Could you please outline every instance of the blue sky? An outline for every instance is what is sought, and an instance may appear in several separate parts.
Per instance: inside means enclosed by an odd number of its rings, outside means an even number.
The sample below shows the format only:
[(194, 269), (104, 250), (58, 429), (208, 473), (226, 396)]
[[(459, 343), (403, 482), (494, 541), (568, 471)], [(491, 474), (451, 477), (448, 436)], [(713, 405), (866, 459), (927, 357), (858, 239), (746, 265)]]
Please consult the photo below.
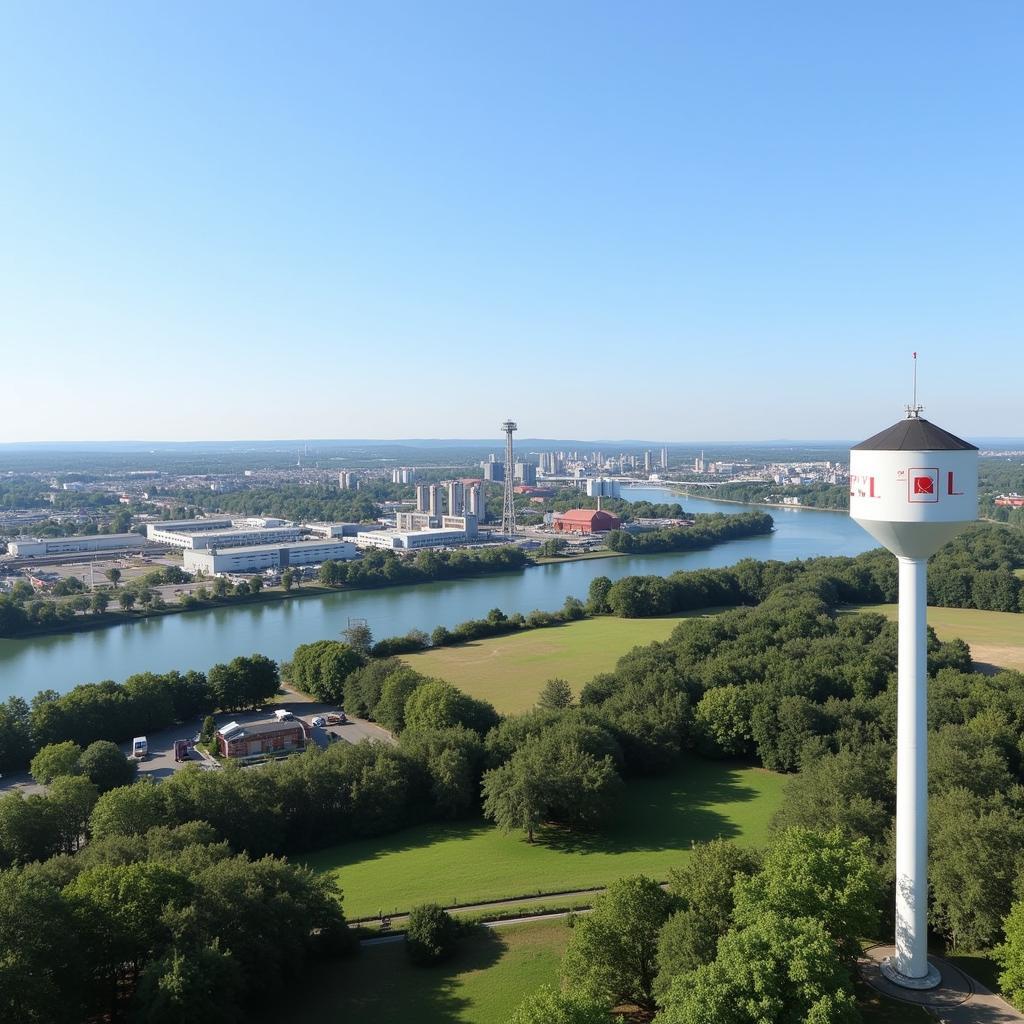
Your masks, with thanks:
[(897, 418), (909, 397), (910, 351), (919, 350), (922, 399), (933, 419), (964, 435), (1024, 435), (1022, 314), (1024, 9), (1019, 3), (677, 3), (29, 3), (5, 5), (0, 23), (0, 332), (3, 440), (482, 436), (512, 415), (525, 435), (722, 439), (864, 437)]

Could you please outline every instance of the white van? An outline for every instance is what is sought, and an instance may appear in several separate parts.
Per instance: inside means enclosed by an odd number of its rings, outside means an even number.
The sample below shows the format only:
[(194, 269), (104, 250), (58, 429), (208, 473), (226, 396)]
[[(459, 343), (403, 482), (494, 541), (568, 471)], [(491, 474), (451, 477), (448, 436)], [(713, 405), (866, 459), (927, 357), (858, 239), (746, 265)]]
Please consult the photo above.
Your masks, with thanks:
[(145, 759), (148, 754), (148, 742), (145, 736), (135, 737), (132, 742), (132, 757), (141, 760)]
[(276, 709), (274, 714), (278, 721), (281, 722), (292, 720), (294, 717), (293, 713), (289, 710), (285, 709)]

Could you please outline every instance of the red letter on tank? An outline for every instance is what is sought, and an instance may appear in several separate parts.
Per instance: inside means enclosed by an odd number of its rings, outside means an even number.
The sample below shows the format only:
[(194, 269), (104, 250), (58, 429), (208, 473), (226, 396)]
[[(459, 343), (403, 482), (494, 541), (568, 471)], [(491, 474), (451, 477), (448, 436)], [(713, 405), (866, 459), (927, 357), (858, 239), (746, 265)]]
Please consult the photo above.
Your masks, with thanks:
[(954, 490), (954, 472), (949, 470), (947, 481), (947, 491), (948, 495), (962, 495), (964, 492)]

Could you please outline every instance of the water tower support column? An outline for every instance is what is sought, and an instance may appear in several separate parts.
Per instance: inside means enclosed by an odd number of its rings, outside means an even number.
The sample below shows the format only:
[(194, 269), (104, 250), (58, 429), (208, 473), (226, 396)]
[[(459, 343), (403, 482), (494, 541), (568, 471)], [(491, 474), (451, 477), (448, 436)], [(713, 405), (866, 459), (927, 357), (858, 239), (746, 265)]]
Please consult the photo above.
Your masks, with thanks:
[(927, 851), (928, 847), (927, 726), (927, 648), (926, 639), (927, 560), (899, 556), (899, 595), (896, 880), (896, 954), (886, 973), (895, 973), (900, 984), (910, 987), (933, 987), (940, 979), (927, 960)]

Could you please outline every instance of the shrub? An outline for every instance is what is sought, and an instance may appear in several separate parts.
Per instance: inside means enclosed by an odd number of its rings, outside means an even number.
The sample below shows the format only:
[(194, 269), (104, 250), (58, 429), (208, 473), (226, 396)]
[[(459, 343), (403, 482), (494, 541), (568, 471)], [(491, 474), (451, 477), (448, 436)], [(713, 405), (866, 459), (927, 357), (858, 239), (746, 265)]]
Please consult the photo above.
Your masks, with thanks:
[(441, 962), (451, 956), (457, 947), (460, 931), (460, 925), (439, 904), (424, 904), (412, 908), (409, 917), (406, 935), (406, 950), (411, 962), (422, 966)]

